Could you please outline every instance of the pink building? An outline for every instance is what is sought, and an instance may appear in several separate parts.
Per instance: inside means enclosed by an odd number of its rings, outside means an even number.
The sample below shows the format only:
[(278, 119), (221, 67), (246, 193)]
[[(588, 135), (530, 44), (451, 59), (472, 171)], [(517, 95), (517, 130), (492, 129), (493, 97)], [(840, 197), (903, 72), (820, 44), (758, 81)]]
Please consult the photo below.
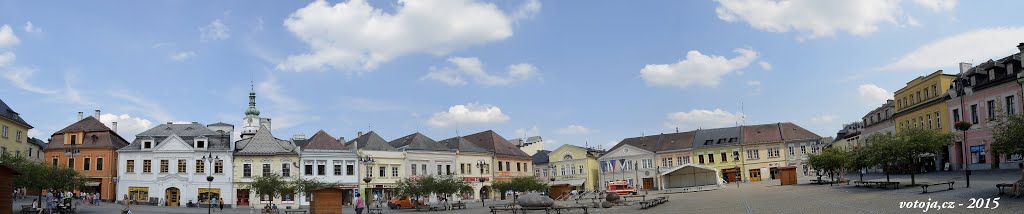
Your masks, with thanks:
[[(967, 95), (956, 96), (946, 101), (950, 116), (948, 124), (953, 124), (959, 121), (966, 121), (972, 124), (971, 130), (966, 131), (966, 146), (963, 146), (964, 132), (959, 131), (952, 125), (947, 126), (956, 137), (957, 141), (950, 149), (951, 161), (951, 167), (958, 170), (963, 168), (963, 160), (966, 159), (970, 170), (978, 170), (998, 168), (1004, 169), (1017, 167), (1017, 163), (1022, 161), (1021, 155), (1005, 155), (995, 156), (991, 154), (993, 139), (992, 132), (995, 125), (995, 119), (1007, 114), (1021, 114), (1024, 110), (1022, 103), (1022, 87), (1017, 81), (1017, 74), (1022, 71), (1021, 58), (1023, 54), (1017, 53), (998, 60), (990, 60), (973, 67), (968, 63), (961, 63), (961, 71), (948, 95), (956, 95), (958, 90), (962, 87)], [(1018, 46), (1019, 51), (1024, 52), (1024, 42)]]

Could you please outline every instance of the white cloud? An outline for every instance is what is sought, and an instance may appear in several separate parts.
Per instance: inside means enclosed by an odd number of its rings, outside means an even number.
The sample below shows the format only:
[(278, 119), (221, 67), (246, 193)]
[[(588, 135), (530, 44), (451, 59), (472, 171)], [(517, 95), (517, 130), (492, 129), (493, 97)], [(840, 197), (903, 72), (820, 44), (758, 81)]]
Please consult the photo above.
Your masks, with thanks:
[(603, 148), (600, 149), (610, 149), (619, 143), (619, 141), (609, 141), (608, 143), (604, 144), (603, 143)]
[(111, 96), (122, 99), (128, 101), (124, 103), (131, 104), (122, 106), (127, 110), (141, 113), (157, 120), (161, 122), (173, 122), (175, 117), (171, 116), (166, 110), (165, 111), (159, 103), (149, 100), (143, 97), (134, 95), (124, 92), (113, 92)]
[(692, 85), (696, 85), (710, 87), (715, 87), (720, 83), (722, 76), (747, 67), (760, 56), (753, 50), (740, 48), (733, 50), (740, 55), (730, 59), (722, 56), (710, 55), (705, 55), (695, 50), (688, 51), (686, 58), (674, 64), (648, 64), (641, 71), (641, 76), (649, 85), (660, 86), (672, 86), (681, 88), (685, 88)]
[[(540, 136), (540, 132), (538, 127), (536, 126), (532, 126), (532, 127), (528, 129), (522, 128), (515, 130), (515, 134), (514, 138), (525, 138), (535, 136)], [(551, 142), (546, 142), (549, 143)]]
[(180, 52), (176, 52), (169, 55), (169, 58), (175, 61), (183, 61), (196, 56), (196, 53), (192, 51), (182, 51)]
[(921, 25), (921, 24), (918, 20), (911, 16), (907, 16), (906, 19), (906, 25), (903, 27), (920, 27)]
[(862, 102), (871, 106), (875, 106), (884, 103), (888, 100), (893, 98), (893, 94), (882, 88), (876, 85), (872, 84), (862, 84), (857, 88), (857, 92)]
[(199, 27), (201, 41), (212, 41), (228, 39), (230, 36), (230, 30), (220, 19), (216, 19), (206, 26)]
[(306, 109), (305, 105), (297, 99), (292, 96), (287, 94), (282, 86), (278, 81), (276, 77), (271, 77), (265, 81), (258, 83), (255, 88), (257, 93), (258, 98), (265, 98), (271, 103), (271, 107), (287, 111), (294, 112), (302, 111)]
[(829, 114), (826, 114), (822, 115), (813, 117), (810, 119), (812, 123), (824, 124), (831, 123), (837, 118), (837, 116)]
[(958, 0), (914, 0), (913, 2), (921, 6), (936, 12), (945, 11), (951, 11), (957, 4)]
[(293, 71), (314, 70), (329, 68), (342, 70), (353, 69), (373, 70), (380, 64), (400, 56), (421, 53), (441, 55), (472, 46), (505, 39), (512, 36), (511, 18), (493, 4), (468, 0), (435, 0), (399, 1), (393, 13), (389, 13), (382, 9), (373, 7), (364, 0), (353, 0), (332, 5), (325, 1), (319, 0), (295, 11), (284, 22), (284, 26), (303, 42), (310, 46), (310, 52), (291, 56), (278, 65), (276, 69)]
[(27, 21), (23, 29), (25, 32), (30, 33), (41, 33), (42, 31), (42, 29), (34, 26), (32, 22), (31, 21)]
[(580, 125), (576, 125), (574, 124), (568, 126), (564, 128), (559, 129), (559, 133), (565, 135), (574, 135), (587, 134), (592, 132), (593, 130), (584, 126)]
[(745, 117), (743, 113), (738, 112), (734, 113), (725, 111), (721, 109), (707, 110), (695, 109), (688, 112), (675, 112), (667, 114), (667, 121), (663, 125), (668, 128), (678, 128), (682, 130), (686, 130), (700, 128), (708, 129), (709, 128), (716, 128), (730, 126), (734, 125)]
[(1001, 58), (1019, 51), (1016, 47), (1024, 36), (1024, 27), (999, 27), (995, 28), (986, 28), (973, 30), (943, 38), (924, 45), (904, 55), (895, 61), (880, 68), (880, 70), (895, 71), (930, 69), (950, 67), (956, 67), (958, 62), (973, 62), (980, 63), (995, 58)]
[(120, 115), (108, 113), (100, 114), (100, 121), (109, 127), (113, 129), (112, 122), (118, 122), (116, 132), (124, 138), (129, 140), (134, 138), (135, 135), (153, 127), (154, 123), (149, 120), (125, 114), (120, 114)]
[(13, 51), (7, 51), (3, 52), (0, 52), (0, 68), (5, 67), (12, 64), (15, 60), (16, 56)]
[(20, 42), (19, 38), (15, 35), (11, 27), (10, 26), (5, 24), (5, 25), (0, 26), (0, 48), (5, 48), (13, 46), (19, 44)]
[(29, 79), (35, 74), (36, 70), (31, 68), (23, 67), (12, 67), (4, 72), (4, 78), (10, 81), (17, 87), (27, 91), (35, 93), (42, 94), (52, 95), (57, 93), (57, 91), (50, 89), (43, 88), (29, 82)]
[(460, 85), (464, 85), (469, 82), (462, 75), (471, 77), (477, 84), (487, 86), (505, 86), (528, 80), (540, 76), (535, 66), (525, 63), (509, 65), (507, 69), (507, 75), (493, 75), (484, 70), (482, 62), (478, 58), (472, 57), (465, 58), (461, 57), (452, 57), (447, 60), (456, 67), (445, 67), (438, 69), (431, 66), (430, 72), (421, 78), (421, 80), (436, 80), (451, 86)]
[(504, 114), (499, 107), (487, 104), (471, 103), (463, 105), (455, 105), (450, 107), (447, 111), (435, 113), (427, 122), (431, 127), (448, 127), (457, 124), (485, 124), (502, 123), (507, 121), (510, 119), (508, 115)]
[(773, 65), (765, 61), (759, 61), (758, 64), (761, 68), (762, 70), (769, 71), (773, 69)]
[(898, 0), (861, 0), (855, 1), (837, 0), (715, 0), (720, 4), (715, 10), (719, 19), (729, 22), (745, 22), (754, 28), (771, 32), (784, 32), (795, 31), (801, 33), (800, 39), (810, 39), (835, 35), (837, 31), (844, 31), (856, 35), (865, 35), (870, 34), (878, 30), (879, 24), (886, 23), (896, 24), (898, 16), (903, 13)]
[(542, 5), (539, 0), (526, 0), (517, 10), (512, 13), (512, 19), (517, 20), (523, 20), (532, 19), (541, 9)]

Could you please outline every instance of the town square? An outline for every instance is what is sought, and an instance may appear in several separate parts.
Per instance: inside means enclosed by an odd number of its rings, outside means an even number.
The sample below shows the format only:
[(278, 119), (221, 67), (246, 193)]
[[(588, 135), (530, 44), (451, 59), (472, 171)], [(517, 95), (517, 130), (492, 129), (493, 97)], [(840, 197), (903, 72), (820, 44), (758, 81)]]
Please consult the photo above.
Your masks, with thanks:
[(646, 1), (450, 0), (164, 1), (59, 2), (0, 0), (0, 181), (0, 214), (104, 213), (376, 214), (393, 213), (976, 213), (1024, 213), (1024, 23), (1016, 11), (1024, 2), (1001, 0), (980, 2), (952, 0), (756, 0)]

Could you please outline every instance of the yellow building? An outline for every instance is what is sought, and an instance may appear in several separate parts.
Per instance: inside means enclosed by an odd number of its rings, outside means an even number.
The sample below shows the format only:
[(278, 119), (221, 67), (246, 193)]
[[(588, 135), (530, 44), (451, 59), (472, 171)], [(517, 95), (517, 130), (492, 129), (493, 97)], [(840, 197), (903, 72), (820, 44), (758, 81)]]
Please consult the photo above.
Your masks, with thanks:
[(272, 203), (282, 206), (298, 206), (295, 193), (285, 193), (278, 196), (260, 196), (246, 187), (254, 178), (276, 174), (288, 181), (300, 177), (299, 158), (299, 148), (294, 143), (276, 138), (271, 134), (269, 128), (262, 126), (251, 138), (243, 134), (243, 139), (236, 142), (233, 164), (233, 175), (236, 191), (236, 206), (254, 206), (261, 207), (265, 204)]
[(729, 182), (733, 182), (737, 180), (737, 175), (743, 175), (743, 180), (748, 180), (749, 173), (739, 173), (747, 171), (743, 164), (745, 158), (741, 156), (741, 143), (740, 138), (742, 134), (742, 127), (727, 127), (729, 128), (705, 129), (697, 130), (693, 143), (694, 148), (690, 154), (693, 154), (694, 164), (709, 166), (717, 169), (721, 175), (723, 179)]
[[(548, 154), (549, 160), (548, 167), (552, 167), (552, 177), (556, 179), (551, 182), (552, 192), (557, 193), (566, 192), (570, 190), (594, 190), (598, 189), (598, 162), (597, 158), (604, 154), (601, 151), (589, 148), (585, 148), (573, 145), (566, 144), (559, 147)], [(553, 194), (557, 196), (561, 194)]]
[[(38, 148), (34, 147), (28, 140), (27, 134), (29, 129), (34, 128), (23, 120), (18, 113), (11, 109), (7, 104), (0, 100), (0, 152), (12, 155), (27, 157), (31, 154), (38, 159)], [(36, 148), (35, 151), (30, 151), (30, 148)]]
[(766, 124), (747, 126), (742, 126), (742, 137), (743, 151), (744, 165), (747, 170), (745, 176), (751, 181), (772, 180), (780, 178), (778, 167), (787, 166), (786, 159), (786, 153), (782, 151), (784, 147), (783, 142), (781, 125), (777, 124)]
[(943, 118), (948, 118), (948, 107), (944, 102), (944, 93), (951, 85), (956, 76), (953, 75), (943, 74), (941, 69), (928, 75), (918, 77), (907, 83), (905, 87), (900, 89), (895, 92), (895, 97), (896, 101), (895, 106), (896, 113), (894, 114), (897, 133), (910, 128), (925, 128), (939, 130), (943, 132), (950, 132), (949, 127), (953, 124), (943, 124)]

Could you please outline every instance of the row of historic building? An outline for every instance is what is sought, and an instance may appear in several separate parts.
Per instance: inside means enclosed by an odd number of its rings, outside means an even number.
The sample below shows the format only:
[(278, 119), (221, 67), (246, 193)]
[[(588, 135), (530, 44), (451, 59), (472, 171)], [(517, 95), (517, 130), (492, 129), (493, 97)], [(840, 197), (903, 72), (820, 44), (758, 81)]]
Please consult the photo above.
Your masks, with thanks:
[(667, 185), (666, 176), (685, 166), (694, 166), (714, 171), (715, 178), (709, 180), (713, 183), (719, 183), (719, 178), (733, 183), (740, 179), (744, 181), (755, 181), (779, 179), (781, 167), (795, 167), (805, 175), (815, 173), (806, 163), (808, 155), (819, 152), (823, 147), (824, 140), (819, 136), (793, 123), (772, 123), (690, 131), (628, 138), (624, 139), (607, 151), (570, 145), (564, 145), (552, 151), (541, 151), (534, 155), (534, 175), (550, 181), (555, 193), (573, 189), (582, 190), (605, 190), (609, 181), (624, 181), (637, 189), (646, 190), (658, 190), (672, 188), (701, 186), (697, 184)]
[(52, 134), (48, 143), (33, 143), (25, 136), (32, 127), (0, 100), (0, 121), (4, 132), (0, 142), (5, 154), (23, 156), (61, 167), (71, 167), (90, 179), (81, 192), (100, 193), (102, 199), (109, 201), (120, 200), (125, 196), (140, 203), (183, 207), (189, 202), (206, 205), (213, 197), (230, 206), (248, 206), (271, 203), (287, 206), (309, 205), (309, 198), (299, 193), (286, 193), (276, 197), (260, 196), (249, 190), (247, 185), (259, 176), (279, 175), (285, 180), (303, 178), (338, 184), (337, 188), (344, 189), (343, 203), (352, 203), (355, 192), (360, 191), (368, 202), (387, 199), (396, 195), (396, 184), (400, 179), (431, 175), (453, 175), (470, 182), (474, 193), (456, 196), (465, 199), (479, 199), (499, 196), (491, 188), (492, 183), (532, 174), (532, 157), (524, 151), (543, 147), (543, 141), (538, 137), (510, 141), (491, 130), (437, 141), (418, 132), (388, 141), (372, 130), (366, 133), (358, 132), (356, 138), (347, 141), (320, 130), (307, 139), (302, 133), (287, 139), (277, 138), (272, 132), (272, 119), (259, 117), (255, 92), (250, 90), (250, 101), (238, 133), (235, 126), (227, 123), (202, 124), (197, 122), (161, 124), (137, 134), (130, 142), (116, 132), (116, 121), (108, 125), (99, 120), (100, 110), (88, 117), (79, 112), (76, 122)]
[[(948, 149), (925, 164), (924, 170), (931, 171), (968, 169), (972, 170), (1006, 168), (1014, 168), (1022, 159), (1021, 154), (1007, 155), (992, 155), (993, 129), (1003, 116), (1021, 113), (1024, 108), (1022, 100), (1022, 63), (1021, 58), (1024, 53), (1024, 42), (1016, 47), (1019, 52), (996, 60), (991, 60), (975, 65), (968, 63), (959, 63), (960, 73), (953, 75), (944, 73), (940, 70), (924, 76), (920, 76), (908, 82), (906, 86), (896, 91), (893, 98), (863, 116), (861, 121), (844, 125), (843, 129), (838, 132), (832, 147), (849, 148), (866, 145), (866, 139), (874, 134), (896, 133), (909, 128), (926, 128), (954, 134), (957, 140)], [(962, 121), (972, 124), (967, 131), (957, 130), (954, 124)]]

